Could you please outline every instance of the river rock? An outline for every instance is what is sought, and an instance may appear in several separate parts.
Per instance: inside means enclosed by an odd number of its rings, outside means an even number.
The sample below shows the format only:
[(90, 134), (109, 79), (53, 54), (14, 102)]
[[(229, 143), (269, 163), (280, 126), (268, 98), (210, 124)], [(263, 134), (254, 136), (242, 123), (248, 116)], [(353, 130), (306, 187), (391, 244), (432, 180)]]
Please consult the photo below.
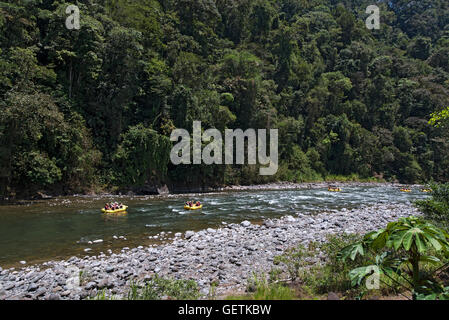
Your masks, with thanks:
[(60, 295), (53, 293), (49, 295), (48, 300), (60, 300)]
[(89, 282), (88, 282), (85, 287), (86, 290), (90, 290), (95, 288), (97, 287), (97, 283), (93, 281)]
[(36, 291), (38, 289), (38, 285), (34, 283), (31, 283), (28, 287), (27, 291), (30, 292)]
[(328, 300), (340, 300), (339, 296), (335, 293), (333, 292), (332, 292), (328, 293), (327, 301)]
[(195, 236), (195, 232), (193, 231), (186, 231), (185, 234), (185, 239), (190, 239), (194, 234)]
[(66, 297), (70, 296), (71, 292), (70, 290), (65, 290), (67, 291), (63, 291), (61, 294), (61, 297)]
[(110, 266), (108, 267), (104, 270), (108, 273), (112, 273), (115, 269), (115, 267), (114, 266)]
[(112, 282), (107, 278), (100, 280), (97, 286), (99, 288), (97, 289), (112, 288), (113, 286), (113, 282)]
[(246, 228), (247, 227), (251, 226), (251, 222), (250, 222), (246, 220), (242, 222), (241, 221), (241, 225)]
[(39, 288), (36, 292), (35, 297), (40, 297), (44, 295), (46, 295), (44, 294), (48, 291), (44, 288)]
[(16, 285), (14, 282), (12, 282), (4, 286), (4, 290), (8, 291), (9, 290), (13, 289)]

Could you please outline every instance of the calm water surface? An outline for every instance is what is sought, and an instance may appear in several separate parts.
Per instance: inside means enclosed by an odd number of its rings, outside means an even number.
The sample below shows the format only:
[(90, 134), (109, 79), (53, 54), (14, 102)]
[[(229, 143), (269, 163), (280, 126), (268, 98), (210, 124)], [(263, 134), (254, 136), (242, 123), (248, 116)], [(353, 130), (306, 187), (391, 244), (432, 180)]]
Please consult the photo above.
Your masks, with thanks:
[[(259, 221), (265, 218), (272, 218), (297, 212), (314, 213), (349, 208), (378, 203), (406, 203), (429, 196), (415, 189), (412, 193), (404, 193), (395, 188), (385, 186), (379, 187), (346, 187), (339, 193), (329, 192), (325, 189), (279, 190), (226, 192), (196, 195), (193, 199), (202, 201), (204, 205), (203, 210), (187, 211), (183, 209), (184, 201), (191, 200), (192, 196), (146, 197), (121, 197), (116, 199), (96, 197), (72, 197), (58, 198), (46, 201), (31, 202), (24, 205), (14, 205), (0, 206), (0, 267), (16, 266), (19, 261), (24, 260), (28, 263), (64, 258), (75, 255), (85, 256), (84, 248), (92, 248), (91, 254), (103, 253), (108, 249), (117, 250), (126, 246), (131, 247), (150, 243), (149, 236), (158, 234), (162, 231), (181, 232), (219, 226), (223, 221), (236, 223), (245, 220)], [(115, 200), (128, 204), (129, 208), (127, 214), (113, 215), (102, 214), (100, 210), (104, 202)], [(90, 245), (86, 242), (103, 238), (103, 243)], [(128, 240), (113, 240), (114, 236), (125, 236)]]

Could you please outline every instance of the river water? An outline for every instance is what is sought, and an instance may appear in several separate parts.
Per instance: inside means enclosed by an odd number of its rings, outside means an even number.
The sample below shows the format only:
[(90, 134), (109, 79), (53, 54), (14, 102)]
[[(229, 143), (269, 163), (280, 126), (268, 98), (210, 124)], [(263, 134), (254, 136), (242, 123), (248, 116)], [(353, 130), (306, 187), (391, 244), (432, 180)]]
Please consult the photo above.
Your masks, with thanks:
[[(17, 266), (22, 259), (28, 263), (36, 263), (48, 260), (65, 258), (75, 255), (84, 256), (88, 254), (83, 249), (90, 248), (89, 254), (105, 253), (109, 249), (116, 251), (124, 247), (133, 247), (162, 241), (148, 238), (163, 231), (175, 233), (220, 226), (222, 222), (237, 223), (245, 220), (260, 221), (266, 218), (273, 218), (298, 212), (311, 214), (326, 211), (331, 212), (344, 208), (352, 209), (360, 206), (381, 203), (407, 203), (429, 196), (417, 189), (410, 193), (402, 193), (396, 187), (382, 186), (345, 187), (341, 192), (329, 192), (325, 189), (277, 190), (225, 192), (191, 195), (183, 195), (160, 197), (69, 197), (57, 198), (46, 201), (35, 201), (24, 204), (0, 206), (0, 267)], [(126, 214), (102, 214), (100, 209), (105, 203), (114, 200), (119, 201), (130, 206)], [(201, 201), (204, 205), (202, 210), (188, 211), (183, 209), (184, 202), (192, 199)], [(102, 239), (103, 243), (93, 244), (87, 242)], [(126, 240), (113, 238), (123, 236)]]

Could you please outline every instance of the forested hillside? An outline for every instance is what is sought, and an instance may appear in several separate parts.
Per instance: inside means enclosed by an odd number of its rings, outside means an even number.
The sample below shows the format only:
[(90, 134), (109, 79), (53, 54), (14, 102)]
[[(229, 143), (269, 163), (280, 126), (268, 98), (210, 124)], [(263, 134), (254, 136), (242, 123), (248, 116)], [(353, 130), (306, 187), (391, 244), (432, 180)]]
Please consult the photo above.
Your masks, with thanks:
[[(407, 183), (449, 179), (449, 129), (429, 126), (430, 115), (449, 106), (449, 0), (392, 1), (278, 0), (84, 0), (69, 2), (62, 0), (0, 0), (0, 183), (2, 195), (31, 194), (39, 190), (64, 193), (85, 192), (93, 189), (128, 190), (166, 183), (173, 185), (210, 185), (256, 183), (278, 180), (301, 181), (319, 180), (328, 175), (357, 175), (362, 178), (375, 176)], [(203, 128), (279, 128), (280, 169), (274, 177), (262, 177), (254, 166), (173, 166), (169, 160), (171, 130), (175, 128), (192, 129), (192, 120), (201, 120)], [(381, 9), (381, 30), (368, 30), (365, 25), (367, 6), (375, 2)], [(80, 8), (81, 29), (69, 31), (65, 25), (67, 5), (74, 3)]]

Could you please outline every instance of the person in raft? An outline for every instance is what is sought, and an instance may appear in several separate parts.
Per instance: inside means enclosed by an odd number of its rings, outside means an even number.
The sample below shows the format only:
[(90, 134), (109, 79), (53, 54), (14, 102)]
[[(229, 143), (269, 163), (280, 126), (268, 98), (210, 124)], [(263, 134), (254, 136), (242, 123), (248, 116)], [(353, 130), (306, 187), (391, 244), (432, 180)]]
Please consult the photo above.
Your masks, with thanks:
[(197, 201), (196, 204), (196, 206), (200, 207), (199, 206), (201, 205), (200, 201)]
[(114, 210), (121, 209), (123, 208), (123, 204), (121, 203), (119, 204), (116, 202), (112, 203), (106, 203), (104, 209), (107, 210)]
[(186, 201), (186, 205), (190, 207), (193, 207), (194, 205), (192, 201), (188, 201), (187, 203)]

